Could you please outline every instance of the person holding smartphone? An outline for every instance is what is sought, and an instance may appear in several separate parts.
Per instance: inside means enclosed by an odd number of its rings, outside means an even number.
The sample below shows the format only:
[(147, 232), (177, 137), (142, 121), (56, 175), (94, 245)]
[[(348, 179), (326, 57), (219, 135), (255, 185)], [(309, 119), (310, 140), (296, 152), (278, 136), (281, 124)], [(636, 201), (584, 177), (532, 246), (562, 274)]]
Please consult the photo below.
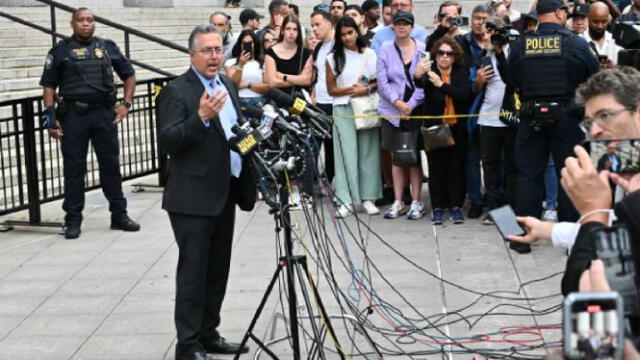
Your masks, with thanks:
[(241, 105), (250, 106), (261, 106), (269, 100), (265, 95), (269, 88), (268, 84), (263, 82), (264, 72), (263, 64), (260, 60), (262, 51), (260, 42), (253, 30), (245, 30), (240, 33), (238, 40), (232, 50), (232, 57), (225, 62), (225, 72), (234, 82), (239, 90), (239, 98)]

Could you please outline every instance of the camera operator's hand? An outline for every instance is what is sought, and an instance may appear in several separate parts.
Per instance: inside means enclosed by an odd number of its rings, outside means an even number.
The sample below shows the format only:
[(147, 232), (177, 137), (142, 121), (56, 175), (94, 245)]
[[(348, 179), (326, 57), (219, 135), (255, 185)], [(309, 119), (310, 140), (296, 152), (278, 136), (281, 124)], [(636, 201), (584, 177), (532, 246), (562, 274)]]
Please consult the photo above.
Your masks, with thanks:
[[(589, 155), (583, 147), (575, 145), (574, 150), (576, 157), (568, 157), (565, 161), (565, 166), (561, 172), (561, 184), (578, 212), (582, 215), (594, 210), (601, 209), (607, 209), (611, 207), (611, 193), (608, 180), (609, 171), (603, 171), (599, 174), (591, 161)], [(588, 217), (585, 221), (599, 221), (606, 223), (608, 219), (607, 214), (599, 213)]]
[(612, 291), (606, 277), (604, 266), (604, 264), (601, 259), (596, 259), (591, 261), (591, 265), (589, 269), (585, 270), (582, 274), (580, 278), (579, 287), (580, 292), (605, 292)]
[(441, 20), (439, 25), (447, 29), (451, 29), (454, 25), (452, 25), (450, 19), (453, 18), (449, 15), (445, 15)]
[(625, 192), (630, 193), (640, 189), (640, 173), (636, 174), (626, 174), (622, 175), (614, 173), (610, 173), (609, 176), (611, 180), (622, 188)]
[(512, 241), (530, 244), (536, 241), (543, 239), (551, 239), (551, 235), (554, 224), (550, 222), (542, 221), (536, 218), (529, 216), (525, 217), (517, 217), (518, 223), (523, 226), (526, 231), (526, 236), (521, 236), (511, 235), (507, 238)]

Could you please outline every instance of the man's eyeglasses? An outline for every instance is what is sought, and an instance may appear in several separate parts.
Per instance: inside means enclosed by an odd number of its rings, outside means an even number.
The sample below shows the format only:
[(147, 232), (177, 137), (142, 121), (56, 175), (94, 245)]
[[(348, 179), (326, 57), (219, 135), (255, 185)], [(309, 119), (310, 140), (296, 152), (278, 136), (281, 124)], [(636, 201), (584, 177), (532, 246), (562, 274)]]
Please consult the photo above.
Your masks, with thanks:
[(602, 126), (610, 121), (618, 115), (623, 112), (627, 111), (631, 112), (635, 109), (629, 108), (621, 108), (623, 109), (614, 110), (606, 109), (599, 112), (593, 117), (586, 117), (586, 115), (580, 125), (584, 132), (589, 132), (594, 123)]
[(436, 53), (437, 56), (445, 56), (452, 57), (456, 54), (455, 53), (454, 51), (451, 51), (437, 50)]
[(198, 50), (197, 51), (202, 54), (209, 57), (213, 55), (214, 54), (219, 55), (223, 53), (224, 51), (225, 50), (221, 47), (217, 47), (215, 48), (206, 48)]

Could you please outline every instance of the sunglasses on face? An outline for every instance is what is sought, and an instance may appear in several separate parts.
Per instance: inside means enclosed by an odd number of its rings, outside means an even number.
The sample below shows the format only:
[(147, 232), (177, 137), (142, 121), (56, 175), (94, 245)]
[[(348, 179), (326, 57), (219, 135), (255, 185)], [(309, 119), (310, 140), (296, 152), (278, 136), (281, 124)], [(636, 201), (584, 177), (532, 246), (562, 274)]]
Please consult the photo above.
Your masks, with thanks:
[(453, 51), (437, 50), (436, 53), (437, 56), (446, 56), (451, 57), (455, 55), (455, 52)]

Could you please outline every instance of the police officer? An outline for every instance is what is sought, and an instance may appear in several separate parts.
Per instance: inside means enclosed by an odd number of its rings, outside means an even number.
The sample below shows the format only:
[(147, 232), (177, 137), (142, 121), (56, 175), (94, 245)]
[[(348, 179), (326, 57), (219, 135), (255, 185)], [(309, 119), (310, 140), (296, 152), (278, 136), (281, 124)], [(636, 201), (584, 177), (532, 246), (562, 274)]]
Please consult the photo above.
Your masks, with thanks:
[[(568, 6), (561, 0), (539, 0), (536, 7), (539, 23), (537, 31), (525, 34), (515, 43), (508, 59), (508, 76), (513, 86), (519, 91), (522, 104), (520, 111), (521, 122), (516, 137), (515, 153), (518, 170), (517, 214), (521, 216), (530, 216), (539, 217), (542, 212), (542, 203), (544, 196), (543, 174), (551, 151), (558, 176), (566, 158), (574, 153), (572, 148), (585, 137), (579, 126), (581, 118), (571, 105), (575, 89), (590, 76), (599, 70), (599, 65), (583, 38), (575, 35), (564, 27), (568, 14)], [(565, 221), (575, 221), (579, 216), (561, 187), (559, 197), (559, 219)], [(528, 244), (511, 242), (510, 248), (520, 253), (527, 253), (531, 251)]]
[[(44, 118), (51, 137), (61, 140), (64, 168), (64, 201), (62, 206), (65, 213), (65, 239), (79, 238), (84, 204), (84, 179), (86, 172), (86, 159), (90, 139), (98, 159), (102, 189), (110, 204), (111, 218), (111, 228), (127, 231), (138, 231), (141, 227), (127, 216), (126, 203), (122, 190), (122, 180), (119, 164), (119, 148), (117, 126), (127, 115), (130, 109), (136, 82), (132, 65), (121, 53), (113, 41), (94, 37), (95, 25), (93, 14), (86, 8), (79, 8), (73, 13), (71, 23), (73, 34), (71, 38), (61, 41), (50, 50), (45, 61), (45, 66), (40, 83), (43, 88), (43, 101), (46, 108)], [(124, 82), (124, 102), (116, 105), (116, 88), (114, 83), (113, 68)], [(56, 87), (58, 88), (60, 99), (58, 109), (54, 108)]]

